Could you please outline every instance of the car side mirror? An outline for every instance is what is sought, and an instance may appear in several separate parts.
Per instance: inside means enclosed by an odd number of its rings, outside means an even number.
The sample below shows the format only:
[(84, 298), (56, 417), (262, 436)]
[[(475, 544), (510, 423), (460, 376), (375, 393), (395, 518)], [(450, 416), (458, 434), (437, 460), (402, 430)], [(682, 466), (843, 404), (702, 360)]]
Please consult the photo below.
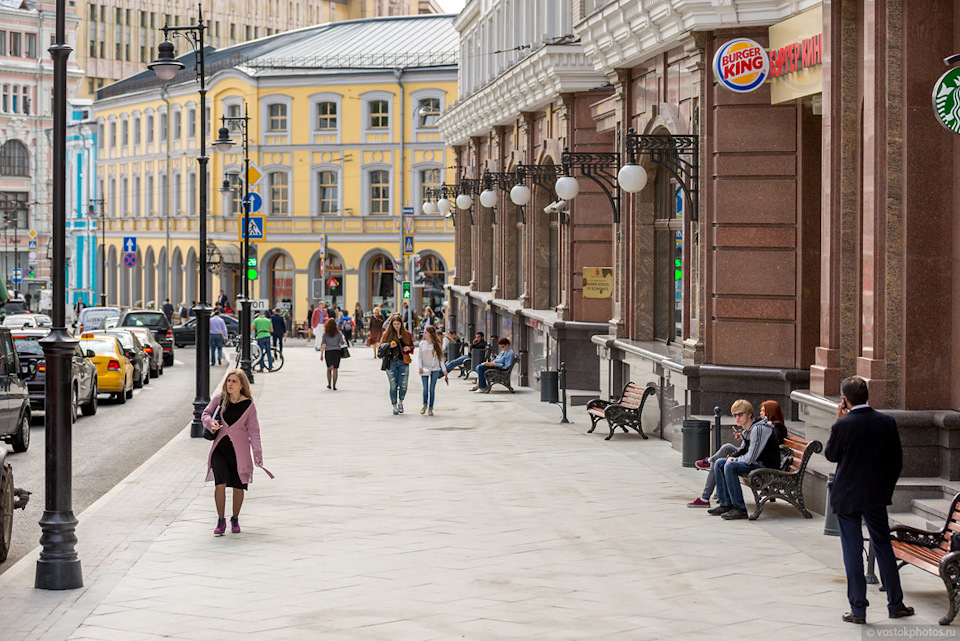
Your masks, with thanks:
[(85, 356), (88, 358), (94, 358), (95, 354), (94, 350), (88, 348), (85, 352)]
[(126, 350), (125, 353), (126, 356), (131, 359), (135, 358), (136, 354), (134, 350)]

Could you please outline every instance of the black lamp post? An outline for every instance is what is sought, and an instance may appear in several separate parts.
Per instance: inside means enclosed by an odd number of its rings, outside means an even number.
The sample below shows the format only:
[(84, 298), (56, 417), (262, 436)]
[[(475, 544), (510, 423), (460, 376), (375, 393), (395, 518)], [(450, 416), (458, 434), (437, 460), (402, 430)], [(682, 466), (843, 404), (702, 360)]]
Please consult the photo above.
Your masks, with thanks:
[(188, 41), (194, 49), (196, 60), (196, 77), (200, 85), (200, 154), (197, 158), (199, 175), (199, 272), (200, 276), (198, 304), (193, 310), (196, 320), (196, 394), (194, 401), (194, 416), (191, 426), (191, 436), (197, 438), (203, 437), (202, 413), (209, 402), (209, 320), (211, 309), (208, 303), (207, 282), (207, 206), (208, 202), (206, 140), (206, 101), (204, 35), (207, 28), (202, 16), (202, 6), (198, 3), (198, 24), (171, 27), (165, 24), (162, 30), (165, 40), (158, 45), (158, 59), (148, 65), (163, 80), (171, 81), (184, 66), (175, 56), (174, 46), (169, 37), (179, 35)]
[[(40, 539), (42, 550), (36, 565), (35, 588), (61, 590), (81, 588), (83, 584), (80, 560), (75, 549), (77, 520), (72, 511), (72, 480), (71, 361), (78, 342), (66, 329), (65, 300), (66, 294), (65, 243), (66, 215), (66, 174), (62, 171), (53, 171), (53, 260), (52, 264), (53, 326), (49, 334), (40, 341), (46, 360), (45, 395), (48, 402), (45, 416), (45, 510), (39, 522), (42, 532)], [(72, 49), (66, 43), (66, 0), (56, 0), (55, 40), (48, 50), (53, 60), (53, 167), (58, 168), (66, 167), (66, 132), (67, 62)]]
[(106, 306), (106, 257), (105, 234), (105, 203), (103, 198), (91, 199), (88, 207), (88, 211), (91, 217), (99, 212), (100, 221), (101, 239), (101, 278), (100, 301), (100, 306)]
[(249, 244), (249, 216), (250, 212), (249, 185), (249, 173), (250, 167), (248, 127), (250, 118), (248, 114), (246, 104), (244, 104), (244, 116), (221, 116), (223, 125), (219, 130), (215, 146), (217, 150), (224, 153), (230, 150), (235, 143), (230, 137), (228, 122), (239, 125), (243, 150), (244, 169), (242, 202), (244, 214), (241, 225), (241, 259), (242, 281), (240, 325), (241, 337), (241, 368), (252, 384), (254, 379), (250, 356), (250, 299), (248, 270)]

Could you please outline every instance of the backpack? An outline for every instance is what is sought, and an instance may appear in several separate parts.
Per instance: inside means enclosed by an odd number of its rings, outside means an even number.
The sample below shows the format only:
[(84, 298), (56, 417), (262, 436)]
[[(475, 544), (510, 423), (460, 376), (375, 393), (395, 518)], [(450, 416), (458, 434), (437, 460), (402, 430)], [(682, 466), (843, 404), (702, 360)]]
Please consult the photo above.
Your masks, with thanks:
[(349, 317), (344, 317), (343, 321), (342, 322), (342, 328), (345, 330), (352, 330), (353, 328), (353, 322), (351, 318)]

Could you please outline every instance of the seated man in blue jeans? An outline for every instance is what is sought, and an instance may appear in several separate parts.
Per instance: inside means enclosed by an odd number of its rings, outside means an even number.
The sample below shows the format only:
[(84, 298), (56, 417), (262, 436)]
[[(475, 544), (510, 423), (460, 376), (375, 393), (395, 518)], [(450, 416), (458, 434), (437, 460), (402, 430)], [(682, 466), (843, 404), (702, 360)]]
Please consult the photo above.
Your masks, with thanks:
[(508, 370), (514, 362), (515, 355), (511, 347), (510, 339), (502, 336), (497, 343), (500, 348), (500, 352), (493, 361), (480, 364), (475, 368), (478, 375), (478, 386), (473, 390), (477, 393), (489, 393), (490, 389), (486, 384), (485, 376), (485, 372), (490, 369)]
[[(774, 435), (773, 425), (765, 417), (744, 429), (744, 442), (741, 448), (726, 458), (719, 459), (712, 464), (716, 471), (717, 492), (720, 505), (707, 511), (710, 515), (720, 515), (726, 520), (744, 519), (748, 517), (740, 481), (741, 476), (746, 477), (752, 470), (764, 467), (778, 469), (780, 465), (779, 443)], [(741, 399), (733, 403), (731, 411), (735, 418), (753, 414), (753, 407), (748, 401)]]

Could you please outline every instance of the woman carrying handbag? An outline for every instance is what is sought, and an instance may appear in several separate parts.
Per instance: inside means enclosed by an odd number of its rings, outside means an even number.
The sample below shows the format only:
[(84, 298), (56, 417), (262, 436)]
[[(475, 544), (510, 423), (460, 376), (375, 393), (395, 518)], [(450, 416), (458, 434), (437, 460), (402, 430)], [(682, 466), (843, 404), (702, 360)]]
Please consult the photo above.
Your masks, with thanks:
[(387, 373), (389, 384), (389, 392), (394, 415), (403, 414), (403, 402), (407, 389), (413, 342), (412, 336), (403, 326), (400, 314), (394, 314), (387, 320), (377, 355), (381, 360), (381, 369)]
[(242, 370), (234, 369), (227, 374), (221, 392), (215, 395), (202, 413), (202, 422), (204, 429), (216, 435), (208, 455), (208, 470), (206, 480), (215, 482), (214, 496), (218, 519), (214, 534), (221, 537), (226, 530), (225, 511), (225, 498), (227, 484), (233, 489), (231, 528), (232, 533), (240, 533), (239, 515), (248, 485), (252, 480), (254, 464), (262, 468), (263, 456), (257, 412), (252, 400), (252, 394), (249, 382)]

